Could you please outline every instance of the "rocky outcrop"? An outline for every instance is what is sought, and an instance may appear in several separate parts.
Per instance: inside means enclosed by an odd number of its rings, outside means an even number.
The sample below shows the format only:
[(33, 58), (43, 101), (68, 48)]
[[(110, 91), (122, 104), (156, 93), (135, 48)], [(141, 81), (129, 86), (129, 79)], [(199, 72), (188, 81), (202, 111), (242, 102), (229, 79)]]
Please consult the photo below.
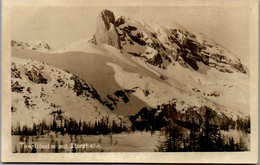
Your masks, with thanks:
[(74, 85), (73, 89), (75, 93), (76, 91), (77, 96), (79, 96), (83, 94), (85, 90), (89, 90), (90, 89), (88, 85), (85, 83), (86, 84), (82, 84), (82, 83), (78, 77), (76, 76), (72, 76), (70, 79), (74, 81)]
[[(127, 36), (129, 36), (131, 40), (137, 43), (142, 46), (145, 46), (146, 44), (146, 42), (141, 38), (143, 38), (143, 34), (139, 32), (135, 34), (132, 32), (134, 32), (138, 29), (136, 27), (128, 25), (128, 26), (123, 27), (122, 30), (122, 34), (119, 34), (120, 38), (120, 40), (121, 40), (125, 41)], [(124, 20), (123, 18), (120, 19)]]
[(40, 71), (35, 68), (30, 69), (32, 70), (27, 70), (25, 73), (25, 74), (28, 78), (28, 79), (37, 84), (47, 84), (47, 79), (44, 78), (40, 72)]
[(27, 42), (19, 41), (11, 40), (11, 47), (21, 48), (22, 49), (33, 50), (43, 52), (49, 52), (53, 50), (48, 43), (42, 41), (36, 44), (28, 43)]
[(40, 42), (37, 46), (39, 48), (43, 48), (47, 50), (52, 50), (52, 49), (48, 43), (44, 42)]
[(115, 21), (115, 26), (118, 27), (123, 24), (125, 23), (125, 21), (123, 17), (122, 16)]
[(12, 62), (11, 65), (11, 77), (14, 78), (21, 78), (20, 73), (20, 72), (17, 68), (16, 64)]
[(160, 54), (155, 55), (152, 59), (148, 59), (147, 62), (153, 65), (157, 66), (161, 68), (163, 62), (162, 58)]
[[(246, 73), (246, 72), (241, 63), (240, 60), (234, 60), (237, 58), (233, 57), (229, 58), (230, 53), (214, 41), (209, 39), (204, 38), (203, 41), (199, 42), (196, 38), (196, 36), (191, 34), (191, 33), (178, 29), (170, 29), (171, 35), (168, 37), (171, 44), (175, 44), (178, 46), (177, 50), (177, 54), (182, 57), (182, 58), (189, 66), (195, 70), (198, 70), (199, 68), (197, 63), (200, 62), (210, 67), (218, 70), (221, 72), (229, 73), (233, 73), (235, 71), (239, 72)], [(214, 53), (211, 52), (211, 49), (213, 49)], [(218, 53), (215, 52), (217, 51)]]
[(232, 67), (243, 73), (246, 73), (245, 69), (241, 63), (232, 63), (230, 64), (231, 66)]
[(108, 10), (103, 10), (99, 15), (97, 19), (97, 28), (96, 32), (94, 36), (94, 40), (93, 42), (98, 45), (100, 45), (105, 44), (110, 45), (118, 49), (121, 49), (119, 37), (117, 31), (117, 30), (115, 27), (115, 18), (114, 13)]
[(227, 72), (231, 73), (234, 71), (230, 71), (230, 67), (240, 72), (245, 73), (246, 73), (246, 72), (243, 66), (240, 62), (240, 60), (236, 61), (238, 62), (233, 61), (230, 59), (229, 59), (225, 56), (220, 54), (214, 53), (215, 54), (211, 54), (211, 56), (210, 56), (212, 60), (211, 61), (211, 66), (217, 66), (219, 67), (215, 67), (220, 71), (223, 72)]
[(101, 99), (100, 95), (97, 92), (92, 86), (88, 84), (84, 81), (78, 77), (74, 75), (69, 78), (74, 81), (74, 85), (73, 89), (75, 93), (76, 91), (77, 96), (84, 95), (88, 97), (89, 97), (89, 92), (92, 96), (91, 97), (98, 100), (100, 103), (104, 104), (104, 103)]
[(12, 92), (21, 93), (23, 92), (24, 87), (20, 85), (18, 81), (13, 82), (12, 80), (11, 82), (11, 90)]
[(114, 93), (117, 97), (122, 99), (124, 102), (124, 103), (128, 103), (129, 101), (129, 99), (127, 95), (128, 95), (126, 91), (122, 90), (117, 90), (119, 91), (115, 91)]

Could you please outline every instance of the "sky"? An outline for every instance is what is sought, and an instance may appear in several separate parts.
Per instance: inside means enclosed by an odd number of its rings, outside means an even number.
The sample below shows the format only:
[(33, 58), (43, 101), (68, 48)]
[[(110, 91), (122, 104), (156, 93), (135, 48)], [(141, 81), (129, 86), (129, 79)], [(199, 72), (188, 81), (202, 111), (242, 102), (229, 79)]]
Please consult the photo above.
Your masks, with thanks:
[(136, 6), (132, 7), (125, 7), (97, 6), (93, 7), (81, 6), (68, 7), (54, 6), (52, 7), (12, 7), (11, 24), (11, 35), (12, 39), (20, 41), (31, 42), (46, 41), (52, 47), (56, 49), (60, 49), (64, 47), (68, 44), (85, 38), (90, 38), (95, 33), (96, 25), (96, 18), (101, 10), (106, 9), (113, 11), (116, 16), (121, 15), (136, 19), (143, 20), (147, 22), (156, 22), (163, 25), (167, 23), (176, 22), (187, 29), (194, 32), (201, 32), (217, 41), (239, 57), (244, 63), (248, 63), (249, 51), (249, 21), (248, 8), (241, 6), (234, 7), (230, 6), (222, 6), (216, 7), (208, 6), (184, 7), (180, 6), (176, 7), (173, 6), (169, 7), (158, 6), (152, 7), (140, 7)]

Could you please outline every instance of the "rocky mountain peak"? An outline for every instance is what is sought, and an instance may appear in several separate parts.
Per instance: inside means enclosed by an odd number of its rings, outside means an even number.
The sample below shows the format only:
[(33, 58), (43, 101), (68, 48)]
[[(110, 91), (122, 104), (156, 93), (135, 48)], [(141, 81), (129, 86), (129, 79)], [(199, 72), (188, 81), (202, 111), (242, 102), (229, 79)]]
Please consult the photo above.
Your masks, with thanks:
[(99, 15), (97, 19), (97, 29), (94, 35), (92, 42), (98, 45), (110, 45), (121, 50), (122, 53), (130, 54), (137, 57), (141, 58), (148, 63), (160, 67), (158, 68), (166, 69), (171, 64), (177, 63), (186, 68), (190, 68), (197, 71), (201, 68), (213, 68), (221, 72), (228, 73), (238, 72), (247, 73), (239, 59), (235, 55), (212, 39), (201, 34), (193, 33), (178, 25), (174, 25), (170, 27), (166, 27), (157, 24), (155, 25), (145, 23), (121, 16), (117, 19), (115, 18), (114, 13), (108, 10), (103, 10)]
[(120, 49), (120, 42), (117, 30), (114, 25), (115, 21), (115, 18), (114, 13), (108, 10), (103, 10), (99, 15), (97, 19), (97, 28), (96, 33), (95, 33), (93, 38), (93, 42), (98, 45), (104, 45), (102, 44), (110, 45), (116, 48)]

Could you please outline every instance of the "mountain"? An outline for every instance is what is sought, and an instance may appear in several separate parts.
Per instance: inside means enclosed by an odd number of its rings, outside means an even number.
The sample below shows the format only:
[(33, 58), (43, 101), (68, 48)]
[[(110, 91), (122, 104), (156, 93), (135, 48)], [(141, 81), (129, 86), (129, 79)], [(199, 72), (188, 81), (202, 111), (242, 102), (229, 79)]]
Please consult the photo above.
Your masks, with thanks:
[(219, 70), (221, 72), (231, 73), (236, 72), (246, 73), (245, 69), (237, 57), (218, 43), (202, 34), (195, 34), (173, 23), (169, 28), (158, 24), (149, 25), (143, 21), (138, 21), (122, 16), (117, 19), (111, 11), (107, 10), (103, 10), (98, 16), (97, 21), (97, 29), (92, 42), (100, 45), (104, 44), (109, 45), (121, 50), (126, 53), (143, 58), (147, 62), (161, 68), (167, 68), (167, 66), (176, 62), (180, 63), (183, 67), (188, 67), (197, 70), (201, 69), (200, 64)]
[(37, 43), (38, 44), (32, 44), (27, 42), (19, 41), (12, 40), (11, 43), (11, 47), (15, 47), (23, 49), (34, 50), (32, 51), (46, 52), (50, 52), (54, 49), (50, 47), (48, 43), (42, 41)]
[(12, 125), (14, 126), (17, 124), (31, 126), (35, 123), (39, 123), (43, 120), (48, 123), (52, 122), (53, 118), (52, 114), (59, 111), (63, 112), (63, 118), (68, 119), (72, 118), (77, 121), (85, 121), (93, 124), (95, 121), (99, 121), (103, 118), (107, 118), (111, 122), (115, 121), (118, 125), (122, 123), (129, 128), (130, 123), (128, 119), (118, 115), (113, 114), (104, 104), (96, 90), (88, 83), (87, 83), (78, 77), (68, 72), (49, 65), (47, 63), (20, 58), (12, 57), (11, 74), (12, 108), (11, 106), (12, 116)]
[[(159, 115), (162, 107), (173, 104), (182, 123), (194, 118), (199, 122), (208, 107), (218, 116), (213, 121), (243, 118), (247, 119), (250, 115), (250, 88), (249, 84), (250, 77), (248, 68), (244, 66), (239, 58), (219, 43), (201, 33), (194, 33), (175, 23), (166, 26), (148, 23), (121, 16), (115, 16), (113, 12), (108, 10), (103, 10), (97, 17), (97, 27), (92, 38), (87, 38), (67, 45), (64, 49), (48, 52), (30, 51), (19, 46), (12, 46), (12, 55), (14, 64), (18, 66), (22, 79), (18, 77), (12, 79), (12, 83), (17, 89), (12, 92), (13, 118), (15, 122), (22, 118), (15, 113), (27, 114), (29, 109), (38, 110), (26, 116), (31, 117), (45, 112), (42, 116), (48, 116), (49, 111), (42, 110), (54, 107), (40, 99), (40, 94), (42, 86), (48, 96), (48, 100), (52, 100), (52, 104), (58, 105), (67, 115), (79, 119), (92, 120), (98, 119), (107, 114), (117, 121), (123, 120), (128, 124), (130, 116), (135, 116), (138, 120), (138, 115), (144, 117), (142, 109), (151, 110), (151, 115)], [(82, 79), (81, 84), (88, 84), (85, 91), (77, 97), (77, 91), (72, 89), (78, 79)], [(36, 80), (32, 75), (35, 71), (26, 74), (26, 68), (32, 68), (34, 64), (39, 70), (43, 65), (44, 71)], [(55, 70), (59, 70), (66, 85), (62, 85)], [(34, 100), (33, 106), (24, 104), (27, 97)], [(27, 87), (35, 88), (35, 92), (27, 93)], [(76, 81), (71, 80), (72, 75), (78, 75)], [(22, 89), (22, 94), (16, 91)], [(91, 92), (96, 91), (94, 97)], [(34, 93), (38, 93), (37, 99)], [(25, 60), (30, 58), (34, 61)], [(67, 69), (70, 73), (65, 72)]]
[(119, 50), (123, 56), (131, 56), (131, 59), (157, 75), (162, 81), (157, 80), (140, 74), (139, 70), (134, 73), (125, 72), (124, 66), (111, 63), (107, 63), (116, 71), (114, 77), (119, 85), (123, 88), (135, 91), (134, 95), (152, 107), (168, 102), (177, 103), (177, 108), (184, 111), (192, 106), (199, 107), (206, 105), (212, 108), (218, 112), (222, 112), (231, 117), (242, 116), (249, 114), (249, 98), (249, 76), (247, 69), (241, 62), (237, 56), (215, 41), (201, 33), (193, 33), (186, 29), (175, 23), (165, 26), (157, 24), (150, 24), (122, 16), (117, 17), (110, 11), (104, 10), (98, 15), (97, 22), (97, 29), (91, 42), (99, 46), (106, 45), (112, 46)]

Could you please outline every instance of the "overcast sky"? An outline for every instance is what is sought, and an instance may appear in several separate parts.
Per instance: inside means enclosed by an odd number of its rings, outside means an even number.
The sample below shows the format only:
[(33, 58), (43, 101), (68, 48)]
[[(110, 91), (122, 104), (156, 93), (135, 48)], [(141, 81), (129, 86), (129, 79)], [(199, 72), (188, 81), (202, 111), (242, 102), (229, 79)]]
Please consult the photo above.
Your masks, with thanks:
[(51, 45), (54, 49), (62, 48), (71, 42), (91, 37), (94, 34), (96, 26), (96, 18), (99, 12), (104, 9), (109, 9), (114, 12), (115, 15), (124, 15), (136, 19), (140, 19), (149, 22), (157, 22), (162, 24), (172, 22), (176, 22), (191, 31), (201, 32), (213, 38), (221, 44), (236, 54), (243, 61), (247, 63), (247, 59), (249, 54), (249, 32), (248, 9), (244, 7), (164, 7), (104, 7), (100, 6), (96, 7), (78, 7), (25, 7), (13, 8), (11, 17), (12, 27), (12, 39), (30, 42), (45, 41)]

